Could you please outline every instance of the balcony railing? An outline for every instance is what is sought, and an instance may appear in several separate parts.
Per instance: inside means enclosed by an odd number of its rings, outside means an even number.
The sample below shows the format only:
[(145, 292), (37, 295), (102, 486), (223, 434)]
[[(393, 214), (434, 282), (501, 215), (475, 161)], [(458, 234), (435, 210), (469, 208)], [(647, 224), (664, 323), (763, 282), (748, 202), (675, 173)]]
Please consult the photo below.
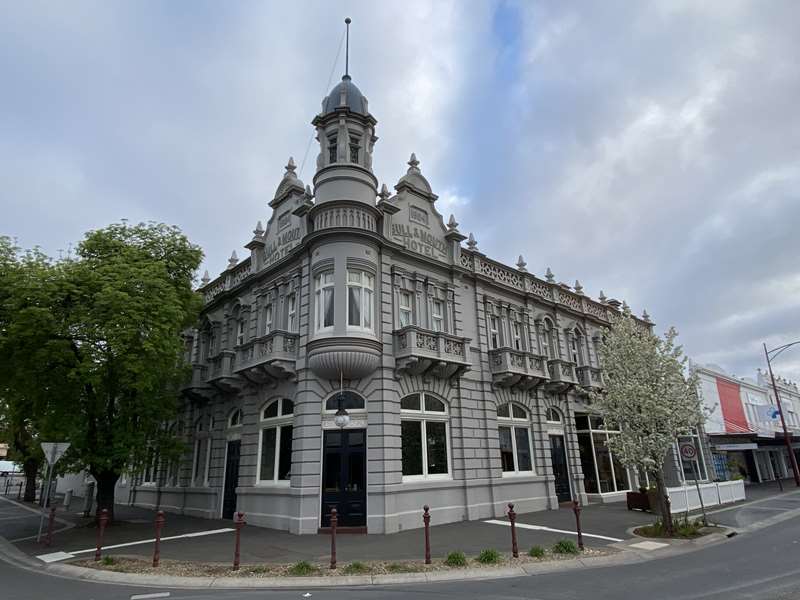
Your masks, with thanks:
[(280, 330), (276, 330), (247, 342), (236, 348), (236, 363), (233, 371), (255, 384), (289, 378), (295, 375), (295, 367), (298, 348), (299, 334)]
[(555, 391), (562, 392), (575, 386), (577, 382), (575, 371), (575, 366), (573, 363), (559, 359), (552, 359), (548, 361), (549, 380), (546, 385), (550, 390)]
[(603, 383), (602, 372), (600, 368), (586, 365), (576, 367), (576, 377), (579, 385), (587, 391), (600, 391), (603, 387)]
[(525, 389), (531, 388), (548, 379), (548, 373), (546, 369), (546, 358), (529, 352), (520, 351), (510, 348), (499, 348), (489, 351), (489, 362), (494, 384), (503, 387), (519, 387)]
[(245, 382), (235, 373), (236, 363), (236, 352), (232, 350), (224, 350), (210, 360), (208, 382), (215, 387), (224, 392), (231, 393), (241, 390)]
[(450, 334), (423, 329), (416, 326), (407, 326), (394, 332), (394, 350), (396, 362), (396, 368), (398, 372), (406, 372), (413, 375), (425, 375), (430, 374), (438, 377), (449, 378), (461, 375), (472, 366), (468, 356), (470, 339), (456, 336)]

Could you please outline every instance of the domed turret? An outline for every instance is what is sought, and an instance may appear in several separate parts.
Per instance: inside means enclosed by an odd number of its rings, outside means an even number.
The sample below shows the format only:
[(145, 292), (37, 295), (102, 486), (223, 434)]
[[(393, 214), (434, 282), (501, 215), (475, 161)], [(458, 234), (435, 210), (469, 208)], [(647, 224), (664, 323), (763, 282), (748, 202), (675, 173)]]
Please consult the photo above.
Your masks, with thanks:
[(322, 105), (322, 116), (339, 111), (347, 110), (365, 117), (369, 115), (367, 99), (363, 95), (357, 86), (352, 82), (352, 78), (346, 73), (342, 79), (323, 100)]

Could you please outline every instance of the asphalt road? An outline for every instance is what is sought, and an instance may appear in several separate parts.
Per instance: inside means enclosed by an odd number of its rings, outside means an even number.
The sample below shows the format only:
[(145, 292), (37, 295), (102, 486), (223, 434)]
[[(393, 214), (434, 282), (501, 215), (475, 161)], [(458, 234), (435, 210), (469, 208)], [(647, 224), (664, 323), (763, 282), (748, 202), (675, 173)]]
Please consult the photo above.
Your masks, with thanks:
[[(800, 598), (800, 515), (780, 523), (745, 533), (723, 543), (685, 554), (633, 565), (591, 569), (519, 578), (406, 586), (269, 591), (265, 590), (242, 591), (210, 590), (185, 591), (102, 584), (63, 579), (0, 562), (0, 599), (27, 600), (54, 598), (69, 600), (129, 599), (134, 595), (170, 592), (170, 599), (182, 600), (218, 598), (223, 600), (280, 599), (370, 600), (410, 598), (423, 600), (474, 599), (496, 598), (501, 600), (524, 599), (548, 600), (642, 598), (649, 600), (698, 600), (763, 599), (775, 600)], [(774, 511), (763, 510), (764, 518), (772, 517)], [(748, 516), (749, 527), (759, 525)], [(733, 511), (728, 517), (737, 518)]]

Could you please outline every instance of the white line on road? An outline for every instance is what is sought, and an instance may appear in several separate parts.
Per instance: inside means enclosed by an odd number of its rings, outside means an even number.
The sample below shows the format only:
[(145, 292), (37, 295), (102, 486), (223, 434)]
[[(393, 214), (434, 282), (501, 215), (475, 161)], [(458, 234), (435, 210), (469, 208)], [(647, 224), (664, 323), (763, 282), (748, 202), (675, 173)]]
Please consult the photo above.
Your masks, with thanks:
[[(523, 529), (538, 530), (573, 535), (577, 536), (577, 532), (567, 530), (563, 530), (517, 522), (515, 527)], [(623, 541), (622, 539), (596, 534), (582, 533), (582, 537), (587, 537), (606, 540), (614, 542), (619, 542)], [(507, 526), (510, 526), (510, 522), (498, 520), (486, 520), (485, 523)]]
[[(233, 528), (220, 528), (222, 529), (211, 530), (160, 538), (161, 542), (177, 539), (199, 537), (223, 533), (235, 531)], [(103, 546), (103, 550), (108, 550), (156, 542), (154, 538), (149, 539), (113, 545)], [(97, 549), (94, 548), (70, 552), (73, 554), (80, 554), (93, 552)]]
[(159, 593), (139, 594), (130, 596), (130, 600), (146, 600), (160, 598), (166, 598), (170, 596), (170, 592), (161, 592)]

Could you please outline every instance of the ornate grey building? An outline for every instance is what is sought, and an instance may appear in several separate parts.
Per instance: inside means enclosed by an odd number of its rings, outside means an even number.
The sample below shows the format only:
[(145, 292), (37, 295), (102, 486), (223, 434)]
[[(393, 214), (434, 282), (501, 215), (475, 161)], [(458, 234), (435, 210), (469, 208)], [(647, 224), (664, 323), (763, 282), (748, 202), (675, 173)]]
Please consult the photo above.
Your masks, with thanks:
[[(312, 188), (299, 181), (291, 158), (272, 201), (266, 228), (259, 221), (242, 262), (232, 256), (228, 268), (215, 280), (203, 279), (204, 310), (198, 328), (186, 336), (186, 357), (193, 374), (184, 391), (182, 412), (189, 449), (184, 461), (161, 480), (149, 469), (131, 493), (134, 503), (208, 517), (231, 517), (235, 510), (245, 511), (249, 523), (309, 534), (327, 525), (330, 508), (336, 505), (342, 525), (384, 534), (421, 526), (421, 505), (430, 504), (435, 523), (498, 517), (512, 500), (519, 512), (553, 509), (562, 501), (619, 499), (634, 480), (604, 446), (609, 432), (586, 404), (586, 391), (603, 387), (596, 349), (601, 330), (621, 307), (618, 301), (587, 298), (580, 287), (557, 283), (549, 269), (544, 280), (528, 272), (521, 256), (515, 269), (482, 255), (473, 237), (463, 236), (453, 216), (445, 223), (436, 206), (437, 199), (413, 154), (392, 195), (371, 171), (377, 123), (360, 91), (347, 74), (322, 102), (321, 112), (312, 120), (320, 147)], [(335, 417), (341, 407), (350, 420)]]

